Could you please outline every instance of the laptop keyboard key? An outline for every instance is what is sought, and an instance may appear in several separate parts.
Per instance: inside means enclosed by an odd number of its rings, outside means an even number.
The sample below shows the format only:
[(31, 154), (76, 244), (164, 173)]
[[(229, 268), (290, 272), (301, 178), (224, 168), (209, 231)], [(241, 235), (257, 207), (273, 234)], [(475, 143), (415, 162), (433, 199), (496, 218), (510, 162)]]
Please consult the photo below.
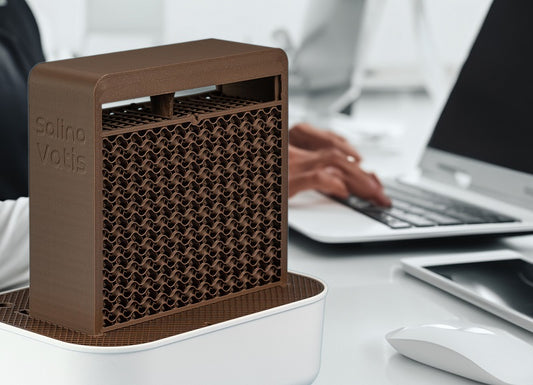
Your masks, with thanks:
[(395, 216), (399, 219), (407, 222), (417, 227), (429, 227), (437, 225), (437, 223), (426, 218), (415, 214), (406, 213), (400, 216)]
[(458, 225), (466, 223), (458, 219), (441, 214), (436, 213), (427, 211), (424, 215), (424, 217), (430, 220), (435, 222), (436, 224), (444, 226), (451, 225)]
[(354, 196), (350, 196), (350, 197), (346, 199), (346, 200), (342, 202), (348, 205), (348, 206), (353, 208), (357, 210), (363, 209), (375, 206), (371, 203), (367, 201), (361, 199)]
[(487, 223), (487, 220), (478, 216), (476, 216), (466, 213), (454, 210), (447, 210), (446, 213), (456, 218), (460, 219), (463, 223), (468, 224), (476, 224)]
[(516, 222), (517, 220), (511, 217), (506, 216), (497, 214), (490, 214), (492, 215), (487, 215), (483, 218), (485, 218), (487, 222), (492, 223), (499, 223)]
[(394, 229), (410, 228), (412, 226), (408, 223), (400, 220), (378, 209), (364, 209), (359, 211), (360, 212), (388, 226)]
[(410, 204), (404, 201), (394, 198), (392, 198), (392, 207), (395, 207), (403, 210), (407, 210), (411, 211), (415, 206), (413, 206)]

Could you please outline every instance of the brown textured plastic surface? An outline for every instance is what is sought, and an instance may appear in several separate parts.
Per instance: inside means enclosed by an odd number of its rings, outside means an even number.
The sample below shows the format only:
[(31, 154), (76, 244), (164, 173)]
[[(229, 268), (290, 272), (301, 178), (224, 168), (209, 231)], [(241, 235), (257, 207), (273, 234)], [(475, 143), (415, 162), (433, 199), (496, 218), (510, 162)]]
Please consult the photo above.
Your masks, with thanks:
[[(235, 114), (227, 114), (201, 120), (195, 124), (188, 122), (164, 126), (107, 136), (103, 140), (104, 255), (104, 327), (120, 324), (281, 281), (282, 275), (281, 232), (282, 175), (281, 112), (278, 105), (270, 108), (251, 109)], [(212, 93), (201, 97), (176, 99), (177, 106), (184, 104), (191, 113), (215, 112), (226, 113), (229, 106), (254, 104), (246, 100), (238, 102)], [(120, 111), (125, 115), (138, 109), (137, 105)]]
[(120, 346), (133, 345), (150, 342), (198, 329), (204, 327), (302, 300), (318, 295), (324, 290), (323, 284), (313, 279), (289, 273), (287, 285), (274, 287), (236, 297), (230, 298), (211, 304), (191, 309), (175, 314), (169, 315), (134, 325), (106, 332), (98, 336), (93, 336), (70, 330), (42, 321), (35, 319), (28, 315), (28, 289), (22, 290), (0, 295), (0, 322), (54, 339), (69, 343), (91, 346)]
[[(205, 306), (257, 291), (285, 285), (287, 281), (287, 62), (285, 54), (279, 49), (215, 40), (192, 42), (39, 64), (32, 71), (29, 82), (30, 178), (30, 270), (29, 311), (32, 317), (70, 329), (93, 335)], [(102, 109), (104, 103), (150, 96), (150, 102)], [(173, 92), (216, 85), (214, 92), (175, 98)]]

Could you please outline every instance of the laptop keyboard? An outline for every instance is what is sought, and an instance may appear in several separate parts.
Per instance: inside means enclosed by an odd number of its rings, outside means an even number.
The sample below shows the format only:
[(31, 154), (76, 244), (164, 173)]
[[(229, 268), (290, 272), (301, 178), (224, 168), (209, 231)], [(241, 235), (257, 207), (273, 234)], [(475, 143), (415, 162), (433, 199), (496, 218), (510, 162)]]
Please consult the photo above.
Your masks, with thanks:
[(517, 219), (483, 208), (457, 200), (410, 185), (398, 182), (384, 184), (386, 194), (392, 199), (392, 207), (386, 208), (377, 206), (367, 201), (352, 196), (340, 202), (394, 229), (402, 229), (414, 227), (425, 227), (473, 224), (518, 222)]

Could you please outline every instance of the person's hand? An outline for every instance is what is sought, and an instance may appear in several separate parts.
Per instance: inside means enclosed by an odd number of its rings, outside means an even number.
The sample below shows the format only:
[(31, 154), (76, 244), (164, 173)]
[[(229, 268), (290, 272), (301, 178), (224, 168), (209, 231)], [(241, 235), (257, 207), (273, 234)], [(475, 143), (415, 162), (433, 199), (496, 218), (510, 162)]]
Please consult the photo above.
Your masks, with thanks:
[(381, 183), (375, 174), (366, 172), (359, 165), (361, 157), (344, 138), (331, 132), (321, 131), (306, 123), (301, 123), (294, 126), (289, 132), (289, 197), (295, 196), (298, 192), (310, 189), (315, 189), (326, 194), (341, 198), (346, 198), (351, 194), (383, 206), (390, 206), (391, 201), (384, 193)]
[(348, 157), (352, 157), (349, 159), (358, 163), (361, 161), (361, 157), (358, 153), (348, 142), (345, 138), (332, 132), (320, 130), (307, 123), (299, 123), (294, 125), (289, 132), (289, 141), (292, 146), (312, 151), (316, 151), (326, 149), (338, 149)]

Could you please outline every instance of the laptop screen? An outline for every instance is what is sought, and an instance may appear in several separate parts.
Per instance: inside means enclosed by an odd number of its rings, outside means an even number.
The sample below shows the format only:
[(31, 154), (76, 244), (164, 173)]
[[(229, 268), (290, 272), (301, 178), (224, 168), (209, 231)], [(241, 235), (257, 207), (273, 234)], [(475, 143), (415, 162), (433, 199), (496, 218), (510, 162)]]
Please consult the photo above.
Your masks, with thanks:
[(429, 143), (432, 148), (479, 160), (526, 173), (533, 174), (533, 24), (531, 18), (533, 14), (533, 0), (494, 0), (483, 25), (459, 76), (437, 124)]

